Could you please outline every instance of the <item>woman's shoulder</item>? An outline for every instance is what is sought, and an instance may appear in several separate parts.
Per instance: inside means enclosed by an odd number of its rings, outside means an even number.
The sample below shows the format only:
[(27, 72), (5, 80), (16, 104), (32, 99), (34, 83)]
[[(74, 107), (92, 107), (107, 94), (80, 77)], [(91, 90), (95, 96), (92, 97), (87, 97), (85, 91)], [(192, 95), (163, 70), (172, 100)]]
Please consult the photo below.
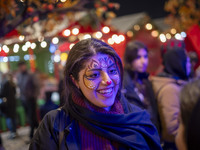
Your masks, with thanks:
[(54, 125), (57, 124), (61, 123), (59, 122), (64, 122), (64, 120), (66, 120), (68, 116), (69, 116), (67, 110), (66, 112), (65, 108), (61, 107), (60, 108), (49, 111), (44, 117), (42, 121), (42, 122)]

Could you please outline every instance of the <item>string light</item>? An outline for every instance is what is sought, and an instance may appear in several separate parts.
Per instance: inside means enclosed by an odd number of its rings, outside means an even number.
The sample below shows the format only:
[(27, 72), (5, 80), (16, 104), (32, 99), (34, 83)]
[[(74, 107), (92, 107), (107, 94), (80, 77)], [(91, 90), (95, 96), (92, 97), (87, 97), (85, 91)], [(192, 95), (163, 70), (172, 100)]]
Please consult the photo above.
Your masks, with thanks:
[(29, 48), (25, 45), (23, 45), (22, 48), (23, 51), (27, 51), (28, 49)]
[(100, 39), (103, 35), (102, 32), (99, 31), (95, 33), (96, 38)]
[(114, 44), (114, 40), (111, 38), (109, 38), (108, 41), (109, 44), (112, 45)]
[(2, 47), (5, 53), (8, 53), (9, 51), (9, 49), (7, 45), (3, 45), (3, 47)]
[(151, 30), (152, 29), (152, 25), (149, 23), (147, 23), (146, 26), (145, 26), (147, 30)]
[(171, 34), (169, 33), (167, 33), (166, 36), (167, 39), (171, 39)]
[(72, 34), (77, 35), (79, 33), (79, 29), (78, 28), (75, 28), (72, 30)]
[(72, 32), (68, 29), (66, 29), (65, 31), (64, 29), (63, 35), (65, 36), (69, 36), (71, 33)]
[(133, 32), (132, 31), (128, 31), (127, 34), (128, 37), (133, 37)]
[(164, 43), (165, 41), (166, 43), (166, 38), (164, 34), (160, 34), (159, 39), (160, 37), (160, 41)]
[(158, 31), (154, 30), (151, 32), (151, 35), (154, 37), (158, 37), (159, 34)]
[(44, 48), (47, 46), (47, 42), (46, 41), (42, 41), (41, 43), (41, 47)]
[(102, 32), (106, 34), (110, 32), (110, 28), (106, 26), (102, 28)]
[(16, 53), (19, 51), (19, 44), (15, 44), (13, 48), (13, 52)]
[(53, 45), (54, 44), (58, 44), (59, 40), (58, 37), (54, 37), (52, 40)]
[(31, 49), (35, 49), (36, 48), (36, 44), (35, 43), (31, 43)]
[(173, 28), (169, 31), (173, 34), (176, 34), (176, 30), (177, 29)]
[(138, 25), (134, 25), (134, 29), (137, 31), (141, 30), (140, 29), (140, 26)]
[(25, 39), (24, 35), (20, 35), (19, 38), (20, 41), (23, 41)]

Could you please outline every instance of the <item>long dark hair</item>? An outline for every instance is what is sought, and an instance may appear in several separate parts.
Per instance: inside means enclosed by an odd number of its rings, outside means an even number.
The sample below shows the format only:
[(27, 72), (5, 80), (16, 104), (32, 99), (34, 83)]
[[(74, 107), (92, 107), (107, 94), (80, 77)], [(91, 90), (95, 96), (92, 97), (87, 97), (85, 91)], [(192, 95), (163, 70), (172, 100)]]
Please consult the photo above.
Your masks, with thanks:
[(124, 68), (128, 70), (132, 70), (131, 67), (131, 63), (136, 59), (137, 59), (139, 49), (145, 49), (147, 52), (148, 54), (148, 50), (147, 48), (142, 42), (138, 41), (130, 41), (126, 46), (125, 52), (124, 55), (124, 60), (123, 58), (124, 62)]
[[(187, 145), (189, 149), (187, 150), (200, 149), (199, 139), (200, 137), (200, 128), (199, 130), (200, 123), (199, 119), (200, 111), (199, 112), (200, 108), (200, 80), (198, 79), (194, 79), (196, 80), (191, 81), (186, 85), (182, 88), (180, 98), (180, 103), (181, 119), (183, 124), (185, 128), (185, 130), (183, 134), (185, 138), (184, 138)], [(195, 141), (197, 140), (198, 142)]]
[[(80, 90), (76, 87), (71, 78), (72, 75), (76, 81), (80, 80), (79, 79), (79, 73), (85, 66), (85, 62), (91, 58), (93, 56), (97, 54), (107, 54), (111, 56), (114, 60), (116, 64), (119, 71), (121, 81), (123, 78), (123, 72), (122, 63), (120, 58), (116, 52), (112, 47), (105, 43), (99, 40), (91, 38), (92, 39), (87, 39), (80, 41), (74, 45), (72, 49), (70, 50), (66, 64), (64, 73), (65, 83), (65, 95), (67, 100), (69, 96), (72, 92), (75, 92), (78, 96), (83, 97), (85, 97), (84, 96)], [(122, 85), (122, 82), (121, 82), (120, 83), (120, 87), (117, 94), (117, 98), (119, 98)]]

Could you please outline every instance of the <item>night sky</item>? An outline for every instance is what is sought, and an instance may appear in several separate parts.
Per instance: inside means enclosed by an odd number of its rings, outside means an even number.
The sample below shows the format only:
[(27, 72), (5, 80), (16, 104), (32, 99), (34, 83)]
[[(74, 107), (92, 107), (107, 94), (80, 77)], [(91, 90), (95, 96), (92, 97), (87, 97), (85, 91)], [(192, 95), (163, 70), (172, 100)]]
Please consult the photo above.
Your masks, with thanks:
[(121, 16), (130, 14), (142, 12), (146, 12), (151, 18), (159, 18), (167, 16), (167, 12), (164, 11), (164, 5), (166, 1), (167, 0), (110, 0), (110, 2), (118, 2), (120, 5), (120, 9), (114, 12), (118, 15), (116, 16)]

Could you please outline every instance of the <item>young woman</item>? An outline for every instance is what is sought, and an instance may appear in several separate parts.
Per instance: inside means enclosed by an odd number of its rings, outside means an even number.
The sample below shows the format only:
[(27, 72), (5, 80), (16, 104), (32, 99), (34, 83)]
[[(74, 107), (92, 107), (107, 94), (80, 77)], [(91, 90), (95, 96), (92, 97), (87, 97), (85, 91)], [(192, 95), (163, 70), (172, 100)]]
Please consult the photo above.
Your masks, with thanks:
[(147, 72), (148, 60), (148, 50), (147, 48), (142, 42), (138, 41), (131, 41), (127, 44), (124, 56), (124, 68), (123, 91), (125, 96), (129, 102), (138, 106), (142, 109), (146, 109), (150, 116), (152, 122), (157, 128), (159, 131), (159, 123), (158, 119), (159, 119), (158, 115), (156, 99), (155, 100), (154, 94), (151, 83), (148, 79), (149, 75)]
[(121, 90), (123, 73), (121, 60), (112, 47), (99, 40), (93, 39), (87, 39), (79, 42), (73, 46), (69, 53), (68, 59), (65, 68), (65, 82), (66, 104), (58, 110), (52, 111), (45, 116), (40, 125), (30, 145), (30, 149), (50, 150), (61, 149), (68, 149), (72, 150), (85, 149), (93, 149), (97, 150), (108, 149), (110, 150), (115, 149), (147, 149), (157, 150), (161, 149), (158, 133), (150, 121), (149, 116), (143, 111), (137, 107), (128, 104), (121, 94)]

